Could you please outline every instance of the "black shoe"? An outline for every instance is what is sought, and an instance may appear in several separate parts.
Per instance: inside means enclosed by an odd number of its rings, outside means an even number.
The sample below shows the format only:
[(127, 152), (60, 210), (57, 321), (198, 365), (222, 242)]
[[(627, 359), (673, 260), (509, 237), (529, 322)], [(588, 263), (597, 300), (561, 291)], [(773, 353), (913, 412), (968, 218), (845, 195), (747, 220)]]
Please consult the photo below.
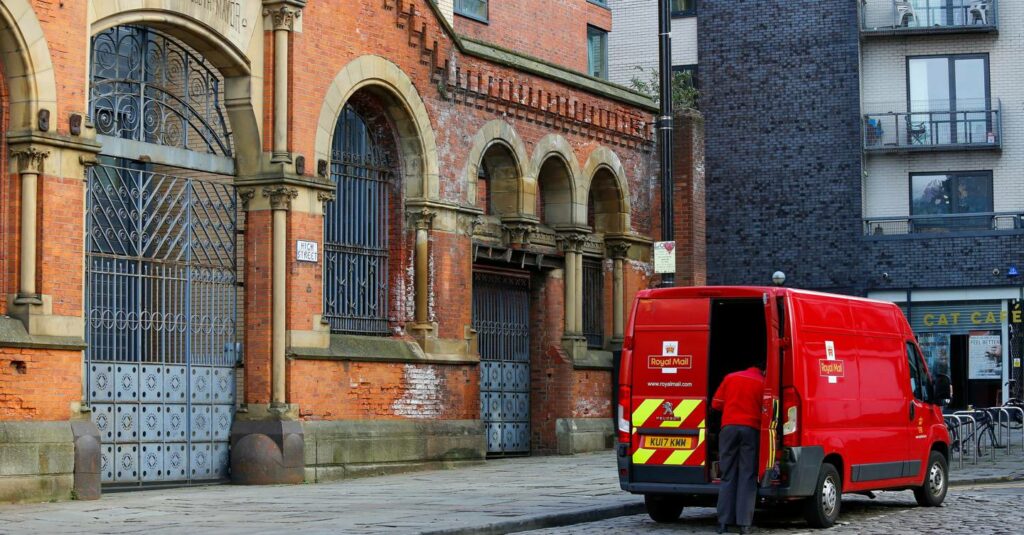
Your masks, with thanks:
[(739, 526), (739, 533), (744, 534), (748, 534), (752, 533), (752, 527), (750, 526)]
[(727, 526), (726, 524), (719, 524), (716, 532), (720, 534), (725, 533), (728, 531)]

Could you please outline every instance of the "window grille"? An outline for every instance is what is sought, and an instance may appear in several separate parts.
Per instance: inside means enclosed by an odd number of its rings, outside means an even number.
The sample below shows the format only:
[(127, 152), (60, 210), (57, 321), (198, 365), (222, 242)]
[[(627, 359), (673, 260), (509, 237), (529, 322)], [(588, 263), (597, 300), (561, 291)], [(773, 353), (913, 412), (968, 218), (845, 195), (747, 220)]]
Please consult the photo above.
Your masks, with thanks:
[(603, 318), (604, 306), (604, 278), (601, 260), (585, 258), (583, 264), (583, 284), (582, 309), (584, 335), (590, 348), (603, 348), (604, 342), (604, 322)]
[(388, 335), (388, 294), (389, 190), (393, 174), (391, 163), (383, 150), (377, 145), (365, 120), (351, 107), (346, 104), (336, 126), (332, 147), (331, 178), (336, 188), (336, 198), (326, 205), (324, 248), (324, 317), (329, 322), (332, 332), (373, 335)]

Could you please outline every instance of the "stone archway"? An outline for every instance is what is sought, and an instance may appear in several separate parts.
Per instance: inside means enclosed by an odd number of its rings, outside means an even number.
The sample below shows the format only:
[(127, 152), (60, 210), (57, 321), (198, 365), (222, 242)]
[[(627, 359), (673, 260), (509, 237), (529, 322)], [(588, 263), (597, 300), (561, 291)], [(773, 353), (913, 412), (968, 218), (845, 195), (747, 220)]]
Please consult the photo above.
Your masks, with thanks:
[[(467, 204), (485, 206), (485, 211), (490, 215), (505, 217), (522, 214), (524, 206), (533, 206), (536, 193), (534, 188), (529, 188), (524, 174), (529, 163), (525, 146), (513, 128), (508, 124), (499, 120), (492, 120), (483, 126), (474, 136), (463, 174)], [(480, 177), (486, 177), (489, 196), (492, 202), (482, 202), (476, 197), (482, 194), (476, 186)]]
[(344, 106), (357, 91), (364, 90), (373, 94), (387, 104), (399, 139), (398, 143), (402, 164), (401, 172), (406, 200), (418, 199), (435, 200), (439, 198), (439, 177), (436, 142), (426, 108), (411, 80), (397, 65), (379, 56), (367, 55), (353, 60), (338, 73), (328, 89), (320, 113), (315, 141), (315, 154), (317, 160), (331, 161), (331, 142), (336, 124)]
[(598, 147), (593, 150), (583, 167), (583, 175), (586, 185), (582, 190), (588, 207), (588, 220), (596, 234), (624, 234), (629, 232), (631, 227), (630, 196), (624, 169), (617, 155), (607, 147)]
[(48, 109), (56, 114), (57, 98), (57, 87), (51, 57), (45, 36), (29, 0), (5, 0), (0, 6), (0, 55), (7, 86), (9, 130), (13, 132), (33, 130), (38, 109)]
[(525, 211), (537, 216), (547, 225), (554, 227), (582, 226), (586, 224), (585, 201), (580, 201), (579, 186), (581, 174), (577, 159), (568, 141), (560, 135), (551, 134), (538, 141), (531, 162), (531, 176), (536, 178), (538, 191), (540, 198), (539, 206), (526, 206)]

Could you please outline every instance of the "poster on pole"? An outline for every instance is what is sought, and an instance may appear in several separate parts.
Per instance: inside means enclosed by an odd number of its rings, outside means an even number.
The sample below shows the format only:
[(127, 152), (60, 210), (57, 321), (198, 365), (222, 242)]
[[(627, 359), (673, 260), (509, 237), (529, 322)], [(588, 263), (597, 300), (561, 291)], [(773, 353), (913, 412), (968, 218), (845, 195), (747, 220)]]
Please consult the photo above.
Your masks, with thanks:
[(655, 242), (653, 248), (655, 273), (659, 274), (670, 273), (675, 273), (676, 270), (675, 241), (662, 241), (660, 242)]
[(1000, 335), (986, 334), (988, 335), (970, 335), (969, 340), (969, 379), (1002, 379), (1002, 347)]

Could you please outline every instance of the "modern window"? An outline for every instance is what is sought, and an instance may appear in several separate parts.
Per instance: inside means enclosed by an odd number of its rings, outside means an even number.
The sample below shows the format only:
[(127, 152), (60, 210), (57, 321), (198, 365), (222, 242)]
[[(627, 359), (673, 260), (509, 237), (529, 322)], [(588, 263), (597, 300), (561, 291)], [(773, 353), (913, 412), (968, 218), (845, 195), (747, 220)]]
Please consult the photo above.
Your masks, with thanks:
[(949, 56), (908, 57), (908, 130), (911, 143), (927, 145), (984, 143), (994, 134), (992, 126), (991, 101), (989, 93), (989, 68), (987, 55), (957, 55)]
[(930, 401), (930, 393), (931, 389), (929, 377), (916, 348), (912, 343), (907, 342), (906, 346), (910, 380), (910, 386), (914, 396), (918, 400), (927, 402)]
[[(914, 218), (914, 227), (918, 231), (985, 230), (991, 230), (993, 226), (993, 181), (991, 171), (972, 172), (911, 174), (911, 214)], [(985, 214), (974, 216), (970, 214)]]
[(588, 2), (597, 5), (604, 7), (607, 7), (607, 0), (588, 0)]
[(588, 74), (595, 77), (600, 78), (607, 79), (608, 73), (608, 32), (592, 26), (588, 26), (587, 31), (588, 63)]
[(698, 0), (671, 0), (671, 9), (673, 17), (681, 17), (696, 16), (698, 4)]
[(488, 21), (488, 0), (455, 0), (454, 5), (454, 13), (466, 17), (485, 22)]

